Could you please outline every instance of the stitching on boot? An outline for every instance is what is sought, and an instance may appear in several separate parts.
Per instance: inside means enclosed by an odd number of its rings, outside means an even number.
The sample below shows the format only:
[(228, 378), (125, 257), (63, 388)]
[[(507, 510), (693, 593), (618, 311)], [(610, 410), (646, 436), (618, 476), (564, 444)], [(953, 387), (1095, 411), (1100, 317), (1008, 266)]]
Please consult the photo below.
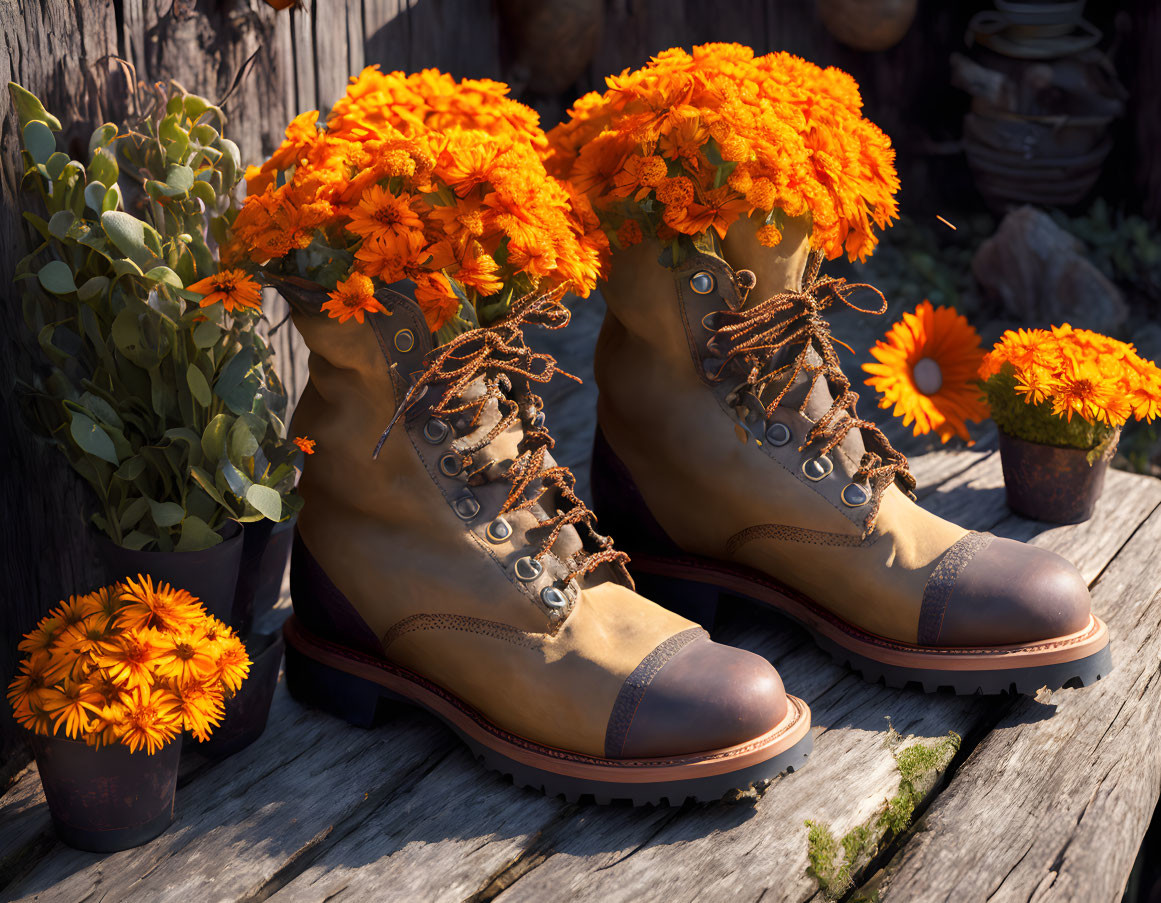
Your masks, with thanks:
[(918, 625), (917, 641), (919, 645), (931, 646), (937, 643), (954, 586), (961, 573), (977, 554), (991, 544), (995, 537), (989, 533), (970, 532), (950, 547), (938, 563), (930, 575), (924, 589)]
[(878, 539), (873, 537), (862, 538), (858, 535), (840, 534), (790, 526), (771, 524), (766, 524), (748, 527), (733, 535), (727, 542), (726, 552), (728, 556), (732, 556), (744, 546), (758, 539), (767, 539), (827, 546), (848, 547), (857, 547), (870, 544)]
[(673, 656), (691, 642), (708, 635), (701, 627), (693, 627), (669, 637), (644, 658), (624, 682), (612, 709), (608, 723), (605, 744), (605, 753), (607, 758), (619, 758), (622, 754), (636, 713), (652, 681)]
[(537, 648), (544, 636), (526, 632), (510, 625), (464, 615), (441, 613), (437, 614), (421, 613), (404, 618), (389, 629), (382, 639), (384, 652), (397, 640), (406, 634), (422, 630), (455, 630), (503, 640), (527, 648)]

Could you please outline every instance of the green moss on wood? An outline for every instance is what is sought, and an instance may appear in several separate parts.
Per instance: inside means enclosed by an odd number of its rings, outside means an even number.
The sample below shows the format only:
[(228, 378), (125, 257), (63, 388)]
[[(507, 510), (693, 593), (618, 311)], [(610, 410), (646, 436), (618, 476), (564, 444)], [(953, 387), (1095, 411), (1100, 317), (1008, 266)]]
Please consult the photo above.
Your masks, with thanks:
[(837, 900), (851, 889), (854, 876), (868, 864), (884, 843), (903, 832), (909, 826), (916, 807), (930, 791), (959, 749), (962, 738), (954, 732), (933, 742), (919, 740), (903, 747), (902, 739), (889, 723), (885, 743), (894, 759), (900, 775), (899, 788), (868, 821), (851, 829), (839, 840), (826, 823), (807, 820), (808, 865), (807, 873), (817, 881), (820, 889), (829, 899)]

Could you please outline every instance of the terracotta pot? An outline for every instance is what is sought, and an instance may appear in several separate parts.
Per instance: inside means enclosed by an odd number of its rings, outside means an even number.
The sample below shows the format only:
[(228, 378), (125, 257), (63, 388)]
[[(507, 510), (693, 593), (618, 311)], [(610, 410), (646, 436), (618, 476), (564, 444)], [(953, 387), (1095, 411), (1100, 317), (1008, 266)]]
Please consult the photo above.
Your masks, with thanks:
[(918, 0), (817, 0), (817, 9), (824, 26), (839, 42), (858, 50), (872, 52), (886, 50), (899, 42), (909, 29), (916, 14)]
[(82, 742), (56, 736), (50, 737), (32, 734), (30, 740), (56, 833), (63, 842), (78, 849), (102, 853), (114, 852), (141, 845), (161, 834), (172, 822), (181, 743), (170, 742), (152, 756), (140, 751), (132, 753), (122, 743), (95, 749)]
[(186, 589), (200, 600), (208, 612), (226, 623), (233, 624), (233, 610), (243, 550), (243, 531), (237, 523), (231, 521), (223, 532), (225, 541), (207, 550), (179, 552), (137, 551), (117, 546), (103, 535), (99, 535), (97, 544), (110, 581), (144, 574), (178, 588)]
[(1090, 466), (1086, 450), (1058, 447), (1027, 441), (999, 432), (999, 445), (1008, 505), (1015, 513), (1035, 520), (1063, 524), (1079, 523), (1090, 519), (1101, 495), (1108, 466), (1115, 452), (1119, 434), (1100, 457)]
[(249, 675), (236, 695), (225, 703), (225, 716), (221, 724), (216, 727), (207, 741), (195, 744), (196, 750), (213, 759), (222, 759), (239, 751), (257, 740), (265, 730), (274, 693), (276, 688), (284, 646), (281, 630), (271, 634), (254, 634), (246, 639), (245, 644), (252, 663)]

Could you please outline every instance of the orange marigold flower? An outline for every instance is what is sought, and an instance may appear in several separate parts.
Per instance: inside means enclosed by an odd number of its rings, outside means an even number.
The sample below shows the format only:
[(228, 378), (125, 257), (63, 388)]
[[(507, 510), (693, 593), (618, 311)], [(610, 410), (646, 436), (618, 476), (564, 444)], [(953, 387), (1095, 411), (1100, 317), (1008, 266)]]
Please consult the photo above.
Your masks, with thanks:
[(631, 247), (639, 243), (643, 240), (643, 233), (639, 223), (634, 220), (626, 220), (618, 230), (617, 235), (617, 239), (620, 247), (625, 248)]
[(684, 207), (694, 200), (695, 192), (694, 184), (690, 179), (684, 176), (664, 178), (656, 187), (657, 200), (669, 207)]
[(395, 196), (378, 185), (372, 185), (362, 196), (353, 211), (346, 227), (349, 231), (365, 238), (391, 238), (422, 229), (423, 223), (414, 208), (419, 200), (407, 194)]
[(305, 455), (313, 455), (315, 452), (316, 440), (303, 436), (293, 438), (293, 442)]
[(746, 201), (755, 209), (767, 211), (772, 210), (775, 204), (775, 186), (768, 178), (760, 178), (753, 181), (750, 188), (746, 193)]
[(257, 282), (241, 270), (235, 269), (227, 269), (206, 277), (188, 286), (188, 290), (204, 296), (198, 304), (203, 308), (221, 302), (228, 313), (248, 310), (261, 311), (261, 288)]
[(373, 283), (369, 277), (359, 272), (352, 272), (347, 279), (338, 282), (335, 290), (329, 294), (329, 300), (322, 305), (322, 309), (327, 311), (330, 317), (338, 319), (341, 324), (353, 317), (358, 323), (363, 323), (365, 314), (369, 312), (386, 313), (385, 307), (375, 298)]
[(423, 312), (429, 329), (433, 334), (449, 322), (459, 310), (461, 302), (459, 296), (455, 293), (447, 276), (439, 272), (418, 274), (415, 279), (416, 286), (415, 295), (416, 301)]
[(466, 288), (475, 290), (479, 296), (488, 296), (498, 292), (503, 288), (503, 283), (497, 275), (500, 268), (492, 257), (477, 246), (474, 256), (470, 256), (462, 262), (455, 274), (455, 278)]
[(781, 230), (773, 223), (766, 223), (758, 228), (756, 232), (756, 237), (759, 244), (768, 247), (776, 247), (781, 241), (783, 236)]

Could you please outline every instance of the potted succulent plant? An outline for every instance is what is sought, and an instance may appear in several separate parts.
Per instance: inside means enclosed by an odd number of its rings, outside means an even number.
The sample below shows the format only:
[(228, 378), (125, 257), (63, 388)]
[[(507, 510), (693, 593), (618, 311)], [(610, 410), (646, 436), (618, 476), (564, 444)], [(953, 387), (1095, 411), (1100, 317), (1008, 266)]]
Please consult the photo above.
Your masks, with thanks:
[[(262, 316), (259, 285), (241, 272), (220, 267), (217, 251), (236, 212), (235, 189), (240, 177), (238, 149), (221, 132), (225, 116), (215, 107), (172, 82), (139, 120), (126, 125), (104, 124), (93, 133), (85, 163), (57, 150), (58, 121), (25, 89), (10, 84), (21, 127), (25, 187), (39, 195), (44, 214), (24, 213), (41, 241), (16, 269), (24, 289), (24, 316), (48, 364), (24, 393), (31, 417), (94, 490), (98, 544), (110, 580), (141, 572), (189, 590), (218, 618), (245, 632), (252, 593), (237, 594), (244, 543), (242, 526), (287, 521), (301, 505), (295, 486), (302, 450), (285, 437), (286, 396), (273, 366), (272, 351), (255, 327)], [(277, 674), (277, 645), (260, 663)], [(249, 567), (256, 567), (263, 550), (256, 547)]]
[(1161, 371), (1153, 362), (1142, 359), (1131, 345), (1088, 330), (1074, 329), (1067, 324), (1050, 329), (1008, 330), (984, 359), (979, 370), (993, 420), (999, 429), (1001, 457), (1009, 508), (1026, 517), (1058, 523), (1076, 523), (1089, 519), (1102, 492), (1106, 470), (1116, 448), (1122, 425), (1130, 418), (1153, 421), (1161, 412)]
[(23, 639), (19, 647), (25, 655), (7, 693), (17, 721), (27, 728), (56, 833), (65, 843), (83, 850), (110, 852), (139, 845), (162, 833), (172, 821), (182, 730), (206, 740), (222, 721), (225, 702), (242, 687), (251, 665), (245, 649), (233, 632), (210, 614), (188, 592), (141, 576), (60, 602)]

